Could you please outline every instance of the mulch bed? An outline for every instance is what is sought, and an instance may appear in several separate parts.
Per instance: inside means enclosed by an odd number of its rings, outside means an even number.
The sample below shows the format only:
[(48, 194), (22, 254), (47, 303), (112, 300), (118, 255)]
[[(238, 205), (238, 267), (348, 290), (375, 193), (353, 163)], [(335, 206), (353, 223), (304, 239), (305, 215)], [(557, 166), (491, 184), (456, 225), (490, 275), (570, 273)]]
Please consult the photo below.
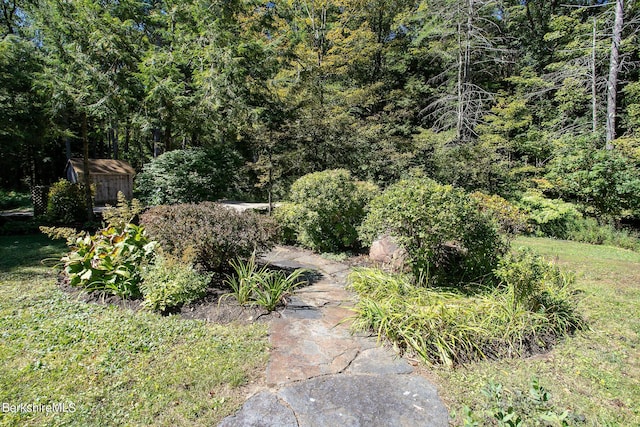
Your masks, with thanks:
[[(227, 291), (216, 285), (223, 282), (215, 278), (205, 297), (193, 303), (184, 305), (178, 309), (172, 310), (161, 314), (166, 315), (178, 315), (185, 319), (203, 320), (209, 322), (221, 324), (240, 324), (245, 325), (257, 322), (267, 322), (274, 318), (280, 317), (278, 311), (270, 313), (260, 307), (250, 306), (241, 306), (233, 297), (227, 298), (221, 298)], [(144, 310), (141, 299), (127, 299), (97, 291), (91, 292), (70, 285), (65, 275), (59, 275), (58, 284), (61, 290), (68, 294), (74, 299), (84, 302), (108, 306), (112, 305), (125, 309), (135, 311)]]

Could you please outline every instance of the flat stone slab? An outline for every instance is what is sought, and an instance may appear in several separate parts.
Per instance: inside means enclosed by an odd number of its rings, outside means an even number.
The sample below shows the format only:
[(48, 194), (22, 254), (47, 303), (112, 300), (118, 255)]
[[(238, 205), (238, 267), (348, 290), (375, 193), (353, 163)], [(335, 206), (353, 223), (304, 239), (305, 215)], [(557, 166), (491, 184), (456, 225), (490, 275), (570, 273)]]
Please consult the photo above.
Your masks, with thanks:
[(261, 392), (247, 400), (240, 411), (233, 416), (225, 418), (218, 426), (221, 427), (267, 427), (271, 426), (292, 427), (297, 427), (299, 426), (295, 415), (291, 409), (281, 404), (275, 394), (268, 392)]
[(411, 374), (414, 370), (412, 366), (405, 360), (399, 357), (387, 349), (378, 347), (368, 349), (364, 349), (352, 362), (346, 371), (348, 373), (384, 375), (395, 374)]
[[(279, 386), (316, 377), (343, 372), (360, 353), (364, 349), (369, 348), (373, 345), (370, 341), (351, 336), (346, 326), (332, 324), (320, 319), (305, 319), (300, 317), (292, 319), (284, 318), (273, 320), (270, 330), (270, 337), (272, 348), (266, 374), (266, 383), (271, 386)], [(340, 317), (336, 312), (336, 318)]]
[(449, 415), (446, 409), (439, 399), (435, 387), (422, 377), (405, 375), (347, 375), (343, 374), (317, 378), (284, 388), (277, 395), (285, 401), (295, 414), (300, 426), (308, 427), (361, 426), (365, 427), (388, 426), (425, 427), (448, 426)]

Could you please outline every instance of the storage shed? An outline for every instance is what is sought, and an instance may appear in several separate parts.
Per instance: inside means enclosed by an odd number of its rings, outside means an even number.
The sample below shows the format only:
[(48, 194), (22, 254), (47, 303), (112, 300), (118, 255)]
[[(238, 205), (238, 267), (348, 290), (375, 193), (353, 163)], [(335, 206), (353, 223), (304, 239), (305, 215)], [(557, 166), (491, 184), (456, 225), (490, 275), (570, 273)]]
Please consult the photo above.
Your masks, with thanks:
[[(113, 204), (117, 202), (117, 195), (120, 191), (130, 200), (133, 196), (133, 180), (135, 171), (127, 161), (107, 159), (89, 159), (89, 174), (92, 185), (95, 185), (95, 205), (101, 205), (108, 203)], [(84, 178), (84, 164), (83, 159), (73, 158), (68, 161), (66, 168), (66, 176), (69, 181), (73, 183), (83, 182)]]

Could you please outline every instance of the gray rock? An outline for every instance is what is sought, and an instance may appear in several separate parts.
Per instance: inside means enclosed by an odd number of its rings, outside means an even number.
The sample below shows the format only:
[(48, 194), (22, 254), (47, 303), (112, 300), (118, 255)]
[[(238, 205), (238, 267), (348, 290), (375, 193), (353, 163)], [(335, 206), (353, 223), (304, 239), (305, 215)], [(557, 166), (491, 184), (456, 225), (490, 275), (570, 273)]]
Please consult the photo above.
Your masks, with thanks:
[(300, 427), (366, 426), (371, 427), (405, 426), (410, 427), (432, 427), (448, 425), (448, 412), (438, 397), (436, 389), (422, 377), (406, 375), (352, 375), (342, 374), (315, 378), (281, 389), (278, 396), (287, 402), (296, 415)]
[(378, 347), (363, 350), (352, 362), (346, 371), (347, 373), (370, 374), (384, 375), (387, 374), (409, 374), (414, 371), (413, 367), (405, 360), (392, 353), (390, 350)]
[(298, 427), (298, 423), (292, 410), (281, 404), (276, 396), (269, 392), (262, 392), (248, 399), (241, 409), (236, 415), (228, 417), (222, 420), (218, 427), (268, 427), (272, 426), (291, 427)]

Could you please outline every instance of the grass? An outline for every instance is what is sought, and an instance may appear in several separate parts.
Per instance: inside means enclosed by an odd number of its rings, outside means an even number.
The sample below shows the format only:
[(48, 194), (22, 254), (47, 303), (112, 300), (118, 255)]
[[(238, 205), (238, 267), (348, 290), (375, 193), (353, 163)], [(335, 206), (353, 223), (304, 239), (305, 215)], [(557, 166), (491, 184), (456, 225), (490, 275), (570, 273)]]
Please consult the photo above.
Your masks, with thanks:
[(307, 283), (301, 277), (306, 271), (302, 269), (296, 269), (288, 275), (284, 271), (268, 269), (268, 265), (258, 266), (255, 259), (254, 253), (247, 262), (240, 259), (233, 260), (229, 263), (235, 271), (235, 275), (228, 276), (225, 282), (233, 291), (226, 294), (222, 298), (233, 297), (242, 305), (258, 305), (269, 312), (273, 311), (280, 305), (293, 293), (294, 289)]
[(236, 410), (244, 400), (247, 386), (260, 380), (268, 355), (265, 325), (226, 327), (143, 312), (136, 312), (77, 301), (57, 288), (53, 271), (38, 261), (45, 258), (58, 259), (65, 249), (64, 245), (53, 243), (43, 236), (4, 236), (0, 241), (0, 402), (12, 405), (27, 404), (43, 405), (61, 403), (73, 404), (73, 413), (0, 413), (0, 425), (41, 426), (74, 425), (216, 425), (222, 418)]
[(25, 209), (32, 207), (31, 196), (29, 193), (25, 193), (13, 191), (9, 191), (0, 189), (0, 210)]
[[(499, 383), (503, 386), (502, 397), (516, 403), (529, 389), (533, 377), (550, 393), (550, 403), (558, 414), (567, 410), (572, 414), (568, 421), (572, 425), (599, 426), (623, 426), (640, 425), (640, 318), (640, 253), (618, 248), (539, 238), (519, 238), (514, 245), (530, 247), (559, 264), (577, 273), (577, 287), (583, 292), (578, 307), (589, 323), (590, 328), (562, 341), (549, 353), (525, 359), (477, 362), (454, 369), (437, 367), (430, 370), (443, 398), (450, 408), (460, 414), (465, 405), (476, 411), (481, 411), (486, 403), (486, 384)], [(460, 416), (456, 422), (462, 423)]]

